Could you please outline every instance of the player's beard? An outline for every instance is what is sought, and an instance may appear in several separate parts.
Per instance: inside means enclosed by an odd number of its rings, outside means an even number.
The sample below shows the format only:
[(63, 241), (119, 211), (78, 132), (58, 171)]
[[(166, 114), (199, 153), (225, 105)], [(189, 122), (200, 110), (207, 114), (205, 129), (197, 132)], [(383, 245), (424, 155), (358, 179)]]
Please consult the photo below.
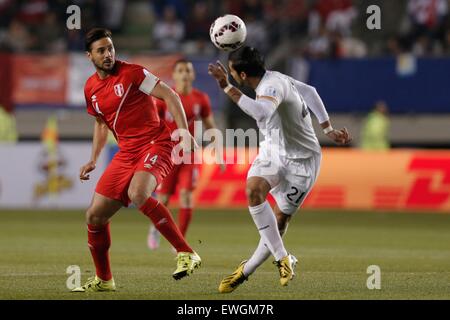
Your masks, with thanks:
[(114, 68), (115, 64), (115, 60), (113, 59), (108, 59), (110, 60), (106, 60), (110, 63), (105, 63), (107, 61), (102, 61), (101, 63), (95, 63), (96, 68), (106, 73), (111, 73)]

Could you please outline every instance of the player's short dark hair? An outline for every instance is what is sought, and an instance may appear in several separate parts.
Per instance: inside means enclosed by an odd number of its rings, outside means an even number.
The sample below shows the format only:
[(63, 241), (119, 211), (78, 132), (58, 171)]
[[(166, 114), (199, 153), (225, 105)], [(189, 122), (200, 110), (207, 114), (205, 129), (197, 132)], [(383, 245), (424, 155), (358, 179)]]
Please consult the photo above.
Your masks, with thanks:
[(245, 72), (247, 76), (254, 77), (262, 77), (265, 72), (264, 60), (263, 56), (259, 53), (257, 49), (247, 46), (245, 46), (231, 52), (228, 57), (228, 60), (232, 62), (233, 67), (238, 73)]
[(185, 64), (192, 63), (192, 62), (185, 58), (181, 58), (177, 60), (176, 60), (174, 64), (173, 65), (173, 69), (175, 69), (177, 65), (182, 63)]
[(94, 28), (90, 30), (86, 33), (85, 40), (85, 50), (87, 51), (91, 51), (91, 47), (92, 43), (98, 40), (106, 37), (111, 39), (112, 41), (112, 35), (111, 31), (105, 28)]

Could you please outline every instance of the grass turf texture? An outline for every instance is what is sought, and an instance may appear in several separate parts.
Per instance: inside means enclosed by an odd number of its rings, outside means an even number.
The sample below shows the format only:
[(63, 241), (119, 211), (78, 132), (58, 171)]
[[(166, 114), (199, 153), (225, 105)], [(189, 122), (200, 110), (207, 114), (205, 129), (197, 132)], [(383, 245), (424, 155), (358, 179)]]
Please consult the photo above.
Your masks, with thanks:
[[(82, 283), (95, 272), (88, 249), (83, 211), (0, 211), (0, 299), (450, 299), (450, 215), (385, 213), (306, 211), (297, 214), (290, 225), (285, 241), (288, 250), (297, 256), (300, 261), (297, 277), (286, 287), (280, 287), (277, 268), (269, 260), (246, 282), (233, 293), (225, 295), (218, 293), (217, 288), (221, 279), (233, 271), (241, 260), (250, 256), (257, 244), (258, 234), (247, 211), (225, 211), (197, 210), (187, 238), (203, 259), (203, 266), (191, 276), (179, 281), (172, 280), (171, 275), (175, 268), (174, 256), (167, 242), (163, 241), (159, 251), (150, 252), (146, 246), (148, 220), (139, 211), (122, 209), (114, 218), (111, 226), (112, 234), (111, 258), (113, 271), (118, 291), (113, 293), (70, 293), (66, 287), (66, 268), (70, 265), (80, 265), (82, 272)], [(367, 290), (366, 283), (368, 276), (366, 270), (369, 265), (378, 265), (381, 269), (381, 290)]]

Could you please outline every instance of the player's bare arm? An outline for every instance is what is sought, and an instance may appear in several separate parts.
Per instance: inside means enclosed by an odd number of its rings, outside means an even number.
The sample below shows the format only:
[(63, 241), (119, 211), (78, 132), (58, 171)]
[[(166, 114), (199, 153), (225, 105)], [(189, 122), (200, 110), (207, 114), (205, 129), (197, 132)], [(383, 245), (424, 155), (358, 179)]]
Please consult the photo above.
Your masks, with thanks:
[(177, 93), (166, 84), (163, 82), (159, 82), (152, 91), (152, 95), (163, 100), (167, 106), (167, 110), (171, 113), (179, 129), (183, 129), (185, 133), (186, 137), (180, 136), (180, 142), (182, 145), (183, 151), (189, 152), (194, 150), (197, 146), (195, 140), (189, 132), (188, 128), (188, 124), (185, 112), (180, 99)]
[[(216, 152), (215, 157), (216, 155), (216, 161), (220, 166), (221, 171), (224, 172), (226, 168), (226, 166), (223, 160), (223, 153), (222, 146), (216, 148)], [(206, 130), (211, 129), (215, 129), (216, 127), (215, 121), (213, 116), (209, 115), (208, 117), (202, 118), (202, 120)], [(212, 139), (211, 143), (215, 143), (215, 136), (213, 136)]]
[(80, 174), (79, 176), (80, 180), (89, 180), (91, 175), (87, 174), (95, 169), (97, 160), (99, 156), (107, 141), (108, 131), (109, 130), (106, 124), (100, 117), (96, 117), (94, 128), (92, 149), (91, 153), (91, 157), (89, 161), (84, 165), (80, 169)]

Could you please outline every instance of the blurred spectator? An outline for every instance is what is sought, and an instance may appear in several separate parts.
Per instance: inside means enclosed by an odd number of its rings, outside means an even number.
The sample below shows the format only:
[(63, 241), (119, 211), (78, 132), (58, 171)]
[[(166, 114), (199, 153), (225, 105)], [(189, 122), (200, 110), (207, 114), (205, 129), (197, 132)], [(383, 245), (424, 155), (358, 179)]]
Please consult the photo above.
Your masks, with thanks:
[(15, 118), (13, 114), (6, 111), (2, 105), (0, 105), (0, 143), (16, 143), (18, 139), (18, 136), (16, 126), (16, 122)]
[(344, 37), (338, 32), (334, 32), (332, 39), (332, 56), (336, 58), (361, 58), (367, 56), (367, 47), (364, 42), (354, 37), (350, 36)]
[(22, 22), (28, 25), (38, 26), (44, 22), (46, 14), (49, 10), (49, 5), (47, 0), (28, 0), (26, 1), (20, 1), (19, 8), (17, 15), (17, 18)]
[(214, 19), (209, 15), (208, 7), (205, 1), (201, 1), (196, 2), (188, 19), (189, 23), (186, 24), (186, 40), (202, 40), (209, 39), (209, 30), (210, 26)]
[(259, 0), (245, 0), (243, 3), (242, 7), (243, 15), (250, 14), (256, 19), (254, 20), (262, 20), (263, 16), (263, 6), (261, 1)]
[(77, 30), (75, 29), (73, 30), (67, 30), (66, 32), (67, 50), (70, 51), (81, 51), (85, 50), (84, 43), (84, 35), (81, 30)]
[(257, 48), (264, 54), (266, 54), (268, 50), (271, 43), (267, 41), (268, 37), (268, 33), (266, 27), (263, 20), (257, 20), (255, 15), (251, 12), (249, 12), (245, 15), (244, 20), (246, 25), (247, 33), (246, 44)]
[(10, 23), (14, 16), (14, 12), (15, 8), (14, 4), (14, 0), (0, 0), (0, 29), (8, 27)]
[(185, 19), (187, 15), (186, 14), (189, 10), (189, 1), (183, 0), (150, 0), (150, 2), (157, 17), (160, 18), (164, 16), (165, 15), (165, 11), (167, 7), (172, 7), (175, 12), (176, 16), (180, 17), (184, 20)]
[(318, 0), (313, 8), (310, 26), (310, 34), (315, 35), (320, 29), (320, 25), (324, 24), (327, 30), (340, 32), (342, 35), (347, 36), (351, 34), (351, 25), (357, 14), (357, 12), (352, 3), (352, 0)]
[(33, 36), (28, 30), (25, 24), (24, 24), (17, 19), (11, 21), (6, 34), (4, 40), (6, 48), (14, 52), (22, 52), (30, 50), (36, 45), (36, 40)]
[(286, 0), (283, 4), (282, 11), (282, 15), (283, 19), (286, 19), (288, 32), (290, 35), (299, 37), (307, 33), (308, 25), (308, 9), (305, 0)]
[(328, 30), (322, 25), (317, 35), (311, 38), (307, 46), (307, 56), (314, 58), (325, 58), (330, 56), (332, 51), (332, 45)]
[(361, 133), (361, 148), (367, 150), (386, 150), (390, 148), (389, 138), (390, 122), (388, 114), (388, 107), (384, 101), (378, 101), (375, 106), (372, 112), (370, 112), (364, 122)]
[(122, 28), (123, 16), (124, 18), (125, 4), (126, 4), (125, 0), (100, 0), (100, 5), (102, 14), (103, 26), (107, 28), (113, 32), (118, 32)]
[(61, 28), (58, 19), (56, 12), (48, 12), (45, 16), (44, 21), (40, 27), (36, 29), (38, 43), (40, 44), (39, 49), (49, 52), (60, 52), (66, 49), (66, 42), (64, 38), (63, 32), (65, 29)]
[(210, 16), (210, 12), (207, 3), (204, 1), (199, 1), (194, 4), (193, 9), (189, 16), (188, 22), (186, 25), (186, 41), (183, 46), (183, 50), (185, 54), (196, 54), (210, 55), (214, 53), (214, 47), (210, 44), (209, 31), (210, 26), (214, 19), (214, 18)]
[(175, 8), (170, 6), (166, 6), (164, 10), (163, 19), (157, 21), (154, 27), (153, 36), (157, 44), (157, 48), (163, 51), (168, 52), (177, 52), (180, 48), (181, 42), (183, 39), (185, 31), (183, 23), (177, 19)]
[(412, 26), (410, 34), (410, 38), (413, 43), (413, 53), (419, 56), (423, 56), (441, 53), (445, 45), (446, 28), (445, 23), (448, 16), (448, 4), (447, 0), (409, 0), (407, 8), (408, 15)]
[(450, 28), (449, 28), (446, 33), (444, 46), (445, 52), (445, 54), (450, 56)]

